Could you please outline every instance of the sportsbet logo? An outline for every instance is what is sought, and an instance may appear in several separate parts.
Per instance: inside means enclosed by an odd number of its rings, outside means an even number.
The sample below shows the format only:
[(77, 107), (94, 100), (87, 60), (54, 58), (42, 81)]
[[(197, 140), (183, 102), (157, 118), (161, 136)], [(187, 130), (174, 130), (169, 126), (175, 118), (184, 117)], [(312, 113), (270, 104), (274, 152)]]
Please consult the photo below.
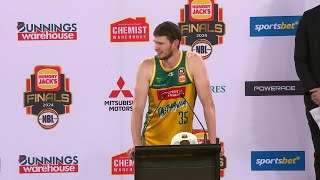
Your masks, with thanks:
[(296, 27), (299, 23), (300, 22), (296, 21), (295, 22), (287, 24), (286, 22), (282, 22), (281, 24), (276, 23), (272, 24), (260, 24), (255, 26), (255, 30), (259, 32), (262, 30), (276, 29), (280, 29), (284, 30), (286, 29), (290, 30), (291, 29), (295, 29)]
[(270, 171), (293, 170), (291, 171), (305, 170), (305, 152), (303, 151), (252, 151), (251, 154), (251, 169), (254, 171)]
[(282, 159), (278, 158), (268, 159), (257, 159), (256, 161), (256, 165), (257, 163), (260, 167), (261, 166), (265, 164), (295, 164), (301, 159), (300, 156), (298, 156), (294, 158), (283, 157)]
[(250, 35), (251, 37), (258, 36), (294, 36), (298, 27), (301, 16), (271, 16), (269, 17), (251, 17), (250, 20)]

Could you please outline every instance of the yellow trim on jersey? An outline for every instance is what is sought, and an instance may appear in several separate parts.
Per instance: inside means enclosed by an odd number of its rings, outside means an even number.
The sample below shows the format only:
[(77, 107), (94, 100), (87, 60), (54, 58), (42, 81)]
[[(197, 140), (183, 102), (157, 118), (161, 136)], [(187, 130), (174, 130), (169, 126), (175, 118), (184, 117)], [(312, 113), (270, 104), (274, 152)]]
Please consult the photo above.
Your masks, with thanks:
[(177, 67), (178, 67), (182, 60), (183, 54), (181, 50), (179, 51), (180, 53), (180, 57), (178, 62), (177, 63), (172, 69), (166, 70), (163, 65), (162, 60), (158, 60), (160, 61), (160, 64), (162, 68), (165, 72), (169, 72), (173, 70)]
[(153, 67), (153, 73), (149, 83), (150, 88), (151, 87), (156, 73), (156, 64), (155, 57), (152, 58), (154, 64)]
[(188, 62), (189, 52), (187, 52), (186, 55), (185, 63), (186, 71), (188, 75), (191, 82), (193, 83), (194, 82), (193, 78), (190, 73), (189, 71)]

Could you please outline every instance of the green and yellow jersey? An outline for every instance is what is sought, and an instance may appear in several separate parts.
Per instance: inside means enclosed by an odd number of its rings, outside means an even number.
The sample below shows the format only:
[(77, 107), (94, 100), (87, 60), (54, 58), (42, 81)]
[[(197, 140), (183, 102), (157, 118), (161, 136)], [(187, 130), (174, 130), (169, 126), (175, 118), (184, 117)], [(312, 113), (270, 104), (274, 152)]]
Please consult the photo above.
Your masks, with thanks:
[[(154, 66), (153, 75), (151, 79), (148, 93), (149, 97), (149, 105), (144, 126), (146, 126), (148, 121), (153, 117), (147, 127), (144, 134), (145, 138), (142, 139), (144, 145), (169, 145), (174, 135), (180, 132), (188, 132), (192, 133), (193, 115), (191, 108), (194, 108), (195, 101), (197, 94), (193, 80), (188, 70), (187, 63), (188, 52), (184, 51), (180, 51), (180, 57), (176, 66), (170, 70), (165, 70), (161, 61), (157, 56), (153, 56)], [(181, 96), (182, 93), (187, 101), (188, 101), (191, 107), (189, 107), (186, 101)], [(161, 99), (163, 99), (157, 110), (156, 109)], [(154, 117), (153, 112), (155, 112)]]

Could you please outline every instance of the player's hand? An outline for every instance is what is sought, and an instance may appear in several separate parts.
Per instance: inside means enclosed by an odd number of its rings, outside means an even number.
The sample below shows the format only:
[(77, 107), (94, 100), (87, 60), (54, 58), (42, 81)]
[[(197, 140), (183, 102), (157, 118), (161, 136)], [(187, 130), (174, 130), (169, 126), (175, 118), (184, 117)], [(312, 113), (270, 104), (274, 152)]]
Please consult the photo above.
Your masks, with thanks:
[(127, 151), (127, 156), (132, 160), (134, 160), (135, 147), (133, 147), (128, 150)]

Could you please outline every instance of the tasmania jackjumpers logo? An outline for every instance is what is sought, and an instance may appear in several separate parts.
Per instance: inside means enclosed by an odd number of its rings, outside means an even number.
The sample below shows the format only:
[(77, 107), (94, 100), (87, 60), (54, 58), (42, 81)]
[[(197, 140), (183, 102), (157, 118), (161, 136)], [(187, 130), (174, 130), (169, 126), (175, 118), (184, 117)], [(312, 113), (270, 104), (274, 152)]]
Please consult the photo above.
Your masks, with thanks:
[(44, 40), (77, 40), (77, 30), (76, 23), (59, 23), (55, 24), (51, 23), (45, 24), (30, 24), (23, 22), (19, 22), (17, 23), (18, 35), (18, 41), (23, 41)]
[(39, 65), (34, 68), (34, 72), (31, 76), (26, 82), (26, 92), (24, 92), (24, 105), (27, 114), (38, 115), (38, 122), (41, 127), (45, 129), (49, 129), (53, 128), (58, 124), (59, 120), (59, 115), (69, 113), (72, 101), (72, 96), (70, 92), (69, 79), (65, 77), (65, 75), (61, 73), (61, 68), (58, 66)]
[(223, 9), (219, 8), (218, 4), (214, 4), (214, 0), (189, 0), (189, 3), (185, 5), (185, 8), (180, 10), (180, 21), (178, 24), (181, 30), (182, 36), (181, 45), (187, 45), (192, 46), (191, 50), (196, 52), (200, 54), (204, 58), (202, 59), (207, 59), (211, 55), (212, 51), (212, 45), (223, 44), (223, 37), (225, 33), (225, 25), (223, 21)]
[[(220, 177), (224, 177), (225, 172), (224, 172), (227, 166), (227, 160), (225, 156), (221, 157), (220, 158)], [(193, 134), (196, 135), (196, 136), (198, 139), (199, 144), (202, 144), (203, 142), (204, 133), (202, 129), (193, 129)], [(221, 146), (224, 146), (224, 142), (222, 142), (220, 141)], [(207, 131), (206, 132), (207, 134)]]
[(127, 152), (125, 152), (118, 155), (112, 157), (111, 164), (112, 162), (112, 167), (111, 174), (114, 175), (130, 175), (134, 174), (134, 164), (133, 160), (129, 159), (129, 158), (126, 153)]
[[(120, 76), (117, 82), (117, 85), (119, 89), (112, 90), (110, 94), (109, 93), (109, 98), (113, 100), (104, 101), (105, 106), (107, 106), (109, 107), (109, 111), (132, 111), (132, 108), (133, 100), (128, 100), (128, 98), (133, 98), (133, 96), (130, 90), (126, 89), (123, 89), (125, 82), (121, 76)], [(126, 98), (126, 100), (114, 100), (115, 98), (119, 99), (119, 96), (122, 97)]]
[(149, 41), (149, 25), (146, 21), (146, 17), (137, 17), (136, 19), (130, 18), (125, 19), (114, 23), (110, 25), (110, 41), (113, 42), (144, 42)]
[(43, 157), (29, 157), (25, 155), (20, 155), (18, 160), (20, 165), (19, 166), (19, 173), (22, 174), (44, 173), (73, 173), (78, 172), (78, 156), (63, 156), (55, 157), (57, 156)]

